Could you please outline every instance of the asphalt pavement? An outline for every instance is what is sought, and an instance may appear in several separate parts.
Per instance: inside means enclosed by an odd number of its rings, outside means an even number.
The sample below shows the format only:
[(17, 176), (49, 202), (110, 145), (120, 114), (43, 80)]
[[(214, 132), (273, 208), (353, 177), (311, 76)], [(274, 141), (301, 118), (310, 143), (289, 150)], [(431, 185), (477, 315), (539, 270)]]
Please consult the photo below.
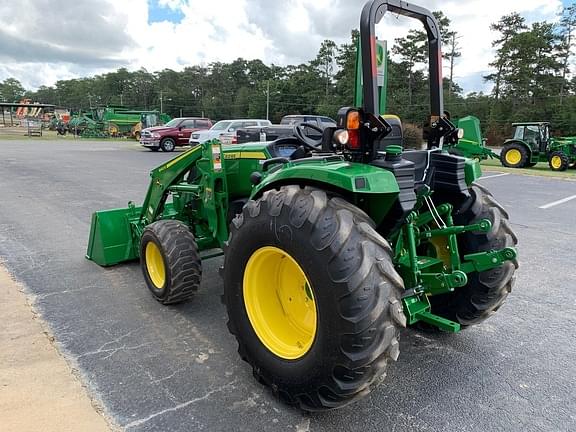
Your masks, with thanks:
[(455, 335), (433, 335), (406, 329), (402, 336), (399, 361), (389, 367), (388, 378), (368, 397), (342, 410), (310, 415), (283, 405), (252, 377), (251, 370), (236, 354), (237, 344), (226, 328), (226, 312), (219, 299), (224, 288), (217, 272), (221, 258), (205, 262), (201, 289), (193, 300), (183, 305), (163, 307), (148, 294), (137, 262), (104, 269), (85, 259), (91, 214), (94, 210), (126, 206), (127, 200), (142, 201), (148, 184), (148, 171), (175, 154), (149, 152), (133, 142), (35, 141), (0, 141), (0, 261), (26, 287), (56, 339), (61, 352), (77, 368), (92, 397), (100, 403), (120, 427), (129, 431), (459, 431), (576, 431), (576, 269), (576, 199), (565, 200), (576, 194), (576, 181), (500, 173), (493, 167), (480, 182), (489, 188), (508, 211), (519, 240), (520, 266), (514, 290), (498, 313), (484, 323)]

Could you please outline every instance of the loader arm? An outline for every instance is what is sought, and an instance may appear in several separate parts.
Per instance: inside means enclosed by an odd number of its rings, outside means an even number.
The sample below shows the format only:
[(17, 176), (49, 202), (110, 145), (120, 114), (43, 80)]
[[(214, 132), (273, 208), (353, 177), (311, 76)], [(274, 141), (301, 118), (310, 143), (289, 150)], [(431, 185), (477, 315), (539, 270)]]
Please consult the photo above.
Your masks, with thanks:
[[(130, 202), (128, 208), (113, 209), (94, 212), (92, 216), (90, 235), (86, 257), (104, 267), (139, 258), (139, 242), (143, 231), (146, 226), (160, 219), (185, 219), (189, 226), (193, 227), (198, 244), (205, 248), (217, 246), (227, 238), (226, 212), (228, 208), (226, 179), (222, 158), (222, 151), (219, 141), (205, 143), (186, 152), (150, 171), (151, 181), (145, 198), (141, 208)], [(194, 168), (196, 175), (193, 182), (185, 181), (186, 174)], [(172, 203), (166, 203), (169, 194), (173, 195)]]
[(197, 146), (168, 161), (164, 164), (154, 169), (150, 173), (151, 181), (146, 196), (142, 205), (142, 209), (140, 215), (140, 222), (147, 225), (155, 221), (162, 214), (166, 200), (168, 196), (170, 187), (182, 182), (184, 177), (191, 169), (203, 156), (202, 146)]

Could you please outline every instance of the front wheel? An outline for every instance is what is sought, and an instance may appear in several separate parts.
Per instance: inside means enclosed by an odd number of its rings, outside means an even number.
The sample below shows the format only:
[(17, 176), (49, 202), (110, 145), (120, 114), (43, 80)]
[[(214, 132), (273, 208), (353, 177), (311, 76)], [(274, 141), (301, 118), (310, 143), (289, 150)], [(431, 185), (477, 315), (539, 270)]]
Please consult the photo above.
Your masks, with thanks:
[(565, 153), (561, 151), (555, 151), (550, 154), (548, 162), (549, 162), (549, 167), (554, 171), (565, 171), (569, 166), (569, 160)]
[(151, 293), (161, 304), (173, 304), (183, 302), (192, 297), (200, 285), (202, 270), (198, 249), (194, 236), (183, 222), (173, 220), (160, 220), (149, 225), (144, 229), (140, 243), (140, 262), (145, 281)]
[(322, 190), (284, 185), (280, 190), (268, 190), (261, 198), (249, 201), (232, 223), (230, 238), (225, 251), (224, 270), (224, 299), (229, 317), (228, 327), (238, 342), (240, 356), (251, 365), (255, 376), (286, 402), (311, 411), (331, 409), (345, 405), (369, 392), (384, 375), (388, 359), (396, 360), (399, 353), (399, 329), (406, 324), (400, 299), (404, 283), (392, 265), (390, 245), (374, 230), (369, 217), (359, 209), (340, 198), (331, 198)]
[(170, 138), (166, 138), (162, 140), (160, 144), (160, 148), (165, 152), (171, 152), (173, 151), (175, 147), (175, 143), (174, 139)]

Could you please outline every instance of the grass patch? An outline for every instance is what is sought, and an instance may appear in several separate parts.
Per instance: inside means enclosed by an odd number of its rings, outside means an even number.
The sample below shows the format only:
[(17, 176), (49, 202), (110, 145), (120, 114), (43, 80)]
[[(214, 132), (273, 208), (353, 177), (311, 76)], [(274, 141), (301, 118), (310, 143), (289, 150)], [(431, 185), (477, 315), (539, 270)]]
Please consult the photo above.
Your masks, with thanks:
[(549, 167), (548, 163), (542, 162), (530, 168), (510, 168), (502, 166), (499, 160), (486, 160), (481, 162), (481, 166), (484, 168), (493, 168), (497, 171), (523, 175), (539, 176), (559, 178), (574, 180), (576, 180), (576, 169), (570, 168), (562, 172), (552, 171)]

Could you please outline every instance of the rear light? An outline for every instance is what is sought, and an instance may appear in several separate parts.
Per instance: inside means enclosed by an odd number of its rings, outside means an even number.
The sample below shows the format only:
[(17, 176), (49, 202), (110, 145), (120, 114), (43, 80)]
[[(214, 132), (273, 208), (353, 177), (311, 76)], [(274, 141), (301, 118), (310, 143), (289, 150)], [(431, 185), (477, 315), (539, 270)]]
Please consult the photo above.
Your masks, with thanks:
[(359, 111), (355, 110), (351, 110), (347, 113), (346, 120), (346, 128), (348, 132), (348, 147), (353, 150), (357, 150), (360, 149), (359, 129), (360, 129), (360, 115)]
[(346, 129), (351, 130), (356, 130), (360, 128), (360, 116), (359, 112), (355, 110), (352, 110), (348, 112), (346, 120)]
[(356, 128), (356, 130), (349, 130), (348, 133), (348, 147), (353, 150), (359, 150), (360, 148), (359, 132)]
[(361, 135), (361, 129), (363, 122), (363, 115), (362, 111), (356, 108), (344, 107), (338, 111), (337, 118), (337, 126), (339, 130), (335, 132), (333, 139), (336, 144), (345, 145), (350, 150), (357, 151), (362, 150)]

